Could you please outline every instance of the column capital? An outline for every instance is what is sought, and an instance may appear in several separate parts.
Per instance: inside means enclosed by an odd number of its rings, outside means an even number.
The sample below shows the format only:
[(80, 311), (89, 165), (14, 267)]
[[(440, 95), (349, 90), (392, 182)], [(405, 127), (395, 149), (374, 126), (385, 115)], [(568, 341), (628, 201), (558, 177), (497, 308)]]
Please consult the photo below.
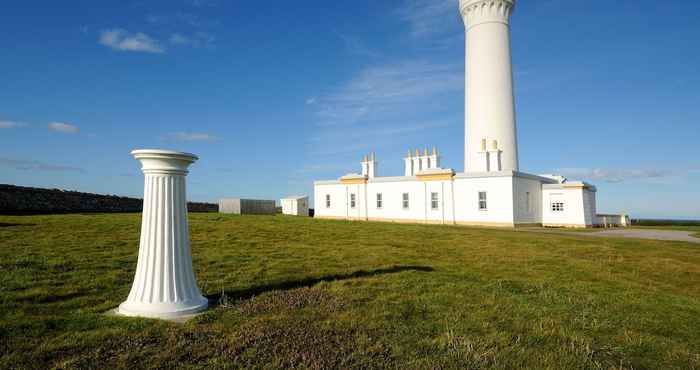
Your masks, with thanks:
[(131, 152), (132, 156), (141, 162), (142, 166), (142, 171), (147, 174), (150, 173), (158, 173), (178, 175), (186, 175), (188, 172), (188, 167), (199, 159), (196, 155), (188, 153), (166, 150), (143, 149), (141, 150), (135, 150)]
[(508, 25), (516, 0), (460, 0), (459, 5), (460, 11), (466, 28), (468, 29), (483, 23), (502, 23)]

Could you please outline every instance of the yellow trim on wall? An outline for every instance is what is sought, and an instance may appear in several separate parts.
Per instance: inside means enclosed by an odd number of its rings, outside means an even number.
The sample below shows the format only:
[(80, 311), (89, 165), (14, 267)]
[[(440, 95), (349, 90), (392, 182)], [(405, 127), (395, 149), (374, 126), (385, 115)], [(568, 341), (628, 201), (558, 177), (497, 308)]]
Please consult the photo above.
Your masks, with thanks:
[(420, 175), (420, 174), (416, 176), (418, 180), (423, 181), (439, 181), (452, 180), (454, 176), (454, 174), (450, 173), (447, 173), (443, 174), (426, 174)]
[(342, 179), (339, 181), (343, 184), (350, 185), (361, 184), (365, 184), (367, 183), (367, 179), (365, 178), (359, 178), (355, 179)]

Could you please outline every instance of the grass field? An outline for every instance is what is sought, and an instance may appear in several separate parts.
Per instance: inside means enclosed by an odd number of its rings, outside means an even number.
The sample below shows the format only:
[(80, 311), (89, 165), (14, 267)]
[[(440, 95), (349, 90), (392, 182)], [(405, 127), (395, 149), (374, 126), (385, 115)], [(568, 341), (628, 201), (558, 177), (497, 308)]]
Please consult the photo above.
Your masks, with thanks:
[(104, 316), (127, 297), (136, 264), (140, 214), (12, 217), (0, 217), (0, 368), (241, 368), (306, 368), (491, 369), (700, 368), (700, 247), (686, 243), (599, 238), (458, 227), (344, 222), (282, 217), (242, 217), (207, 214), (190, 214), (194, 264), (200, 287), (216, 307), (185, 324)]

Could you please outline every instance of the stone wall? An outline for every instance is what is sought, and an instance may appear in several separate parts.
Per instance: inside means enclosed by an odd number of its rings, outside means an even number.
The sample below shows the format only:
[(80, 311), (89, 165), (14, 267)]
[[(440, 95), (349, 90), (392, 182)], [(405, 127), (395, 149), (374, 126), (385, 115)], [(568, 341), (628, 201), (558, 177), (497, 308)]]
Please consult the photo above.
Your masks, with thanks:
[[(44, 214), (91, 213), (125, 213), (142, 211), (142, 199), (68, 191), (56, 189), (50, 189), (34, 188), (0, 184), (0, 214), (13, 215)], [(218, 212), (218, 205), (206, 203), (188, 203), (188, 212)]]

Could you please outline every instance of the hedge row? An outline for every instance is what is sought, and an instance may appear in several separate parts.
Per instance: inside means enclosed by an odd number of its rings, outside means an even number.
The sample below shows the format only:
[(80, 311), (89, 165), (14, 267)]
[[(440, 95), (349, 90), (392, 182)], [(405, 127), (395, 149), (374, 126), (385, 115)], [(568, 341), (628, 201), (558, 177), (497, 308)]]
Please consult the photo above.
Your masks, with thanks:
[[(0, 184), (0, 214), (13, 215), (46, 214), (93, 213), (126, 213), (142, 211), (142, 199), (68, 191), (57, 189), (44, 189)], [(188, 203), (188, 212), (218, 212), (218, 205), (206, 203)]]

